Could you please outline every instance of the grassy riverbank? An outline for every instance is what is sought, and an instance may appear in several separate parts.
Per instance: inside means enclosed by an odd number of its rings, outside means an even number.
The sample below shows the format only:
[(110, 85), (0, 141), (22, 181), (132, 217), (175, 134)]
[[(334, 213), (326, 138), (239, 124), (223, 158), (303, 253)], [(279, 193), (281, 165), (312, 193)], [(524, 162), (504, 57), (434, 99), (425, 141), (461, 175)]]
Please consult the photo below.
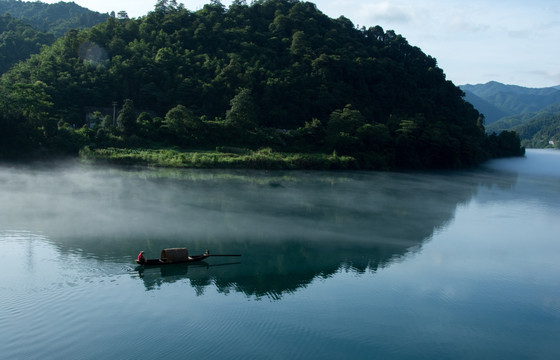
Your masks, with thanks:
[(80, 152), (80, 157), (84, 160), (89, 161), (123, 165), (141, 165), (159, 167), (186, 168), (213, 168), (276, 169), (313, 169), (318, 170), (355, 169), (357, 166), (355, 158), (347, 156), (339, 156), (335, 153), (329, 154), (285, 153), (275, 152), (268, 148), (253, 151), (248, 149), (220, 147), (213, 151), (205, 150), (155, 149), (137, 148), (110, 148), (92, 149), (85, 147)]

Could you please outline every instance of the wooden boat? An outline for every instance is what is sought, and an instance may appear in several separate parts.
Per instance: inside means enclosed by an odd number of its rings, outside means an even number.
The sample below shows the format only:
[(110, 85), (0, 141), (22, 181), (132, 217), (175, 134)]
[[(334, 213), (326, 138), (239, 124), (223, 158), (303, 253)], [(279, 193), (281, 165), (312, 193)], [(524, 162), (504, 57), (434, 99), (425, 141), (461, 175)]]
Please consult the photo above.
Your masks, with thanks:
[(197, 262), (201, 261), (211, 256), (241, 256), (240, 254), (220, 255), (210, 254), (207, 249), (203, 254), (191, 256), (186, 248), (170, 248), (168, 249), (162, 249), (161, 255), (159, 259), (146, 259), (143, 261), (136, 259), (136, 263), (145, 266), (157, 266), (175, 264)]

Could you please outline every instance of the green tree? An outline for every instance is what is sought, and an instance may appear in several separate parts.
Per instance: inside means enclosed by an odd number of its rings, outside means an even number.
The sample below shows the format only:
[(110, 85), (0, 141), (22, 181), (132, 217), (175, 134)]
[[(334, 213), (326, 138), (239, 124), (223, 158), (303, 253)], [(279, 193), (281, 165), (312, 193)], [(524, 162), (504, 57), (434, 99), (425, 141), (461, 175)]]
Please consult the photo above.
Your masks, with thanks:
[(168, 111), (165, 117), (165, 122), (170, 133), (183, 144), (185, 145), (198, 143), (202, 138), (203, 134), (203, 124), (199, 117), (196, 117), (192, 112), (183, 105), (177, 105), (177, 106)]
[(327, 126), (327, 135), (331, 135), (339, 133), (344, 132), (351, 134), (355, 134), (356, 130), (360, 127), (365, 124), (365, 119), (359, 110), (354, 109), (352, 105), (348, 104), (342, 109), (336, 110), (331, 113)]
[(14, 94), (15, 98), (24, 102), (19, 106), (23, 106), (23, 114), (31, 120), (37, 120), (46, 117), (53, 105), (53, 104), (50, 100), (50, 96), (47, 91), (48, 86), (43, 81), (36, 81), (33, 85), (17, 84), (15, 85), (16, 90)]
[(139, 134), (144, 137), (147, 138), (153, 137), (155, 134), (156, 128), (152, 117), (149, 113), (145, 112), (142, 112), (138, 117), (136, 122), (137, 122), (139, 129)]
[(290, 52), (294, 55), (298, 56), (302, 56), (306, 55), (310, 52), (310, 48), (307, 41), (305, 33), (302, 31), (297, 31), (293, 34), (292, 38), (292, 42), (290, 48)]
[(230, 102), (230, 108), (226, 113), (226, 121), (229, 126), (242, 130), (249, 130), (254, 129), (257, 125), (257, 112), (251, 90), (243, 88), (234, 96)]
[(167, 14), (176, 10), (180, 7), (179, 6), (176, 0), (158, 0), (155, 6), (155, 11), (160, 13), (163, 14)]
[(521, 147), (521, 142), (518, 134), (514, 131), (502, 131), (499, 135), (493, 134), (489, 136), (488, 140), (489, 144), (489, 148), (491, 152), (491, 156), (499, 158), (500, 157), (523, 156), (525, 153), (525, 148)]
[(132, 135), (136, 133), (137, 129), (136, 116), (136, 112), (134, 106), (134, 102), (130, 99), (126, 99), (121, 110), (119, 112), (117, 119), (118, 129), (126, 135)]
[(117, 17), (118, 19), (123, 20), (129, 20), (129, 17), (126, 11), (122, 10), (118, 12)]
[(394, 162), (394, 144), (389, 129), (383, 124), (366, 124), (357, 129), (356, 135), (359, 141), (360, 151), (359, 149), (358, 156), (361, 162), (366, 168), (379, 169), (385, 170), (391, 168)]
[(297, 128), (297, 133), (300, 139), (301, 143), (299, 146), (305, 149), (310, 150), (315, 150), (322, 149), (324, 145), (325, 139), (325, 129), (321, 121), (314, 117), (310, 122), (306, 122), (303, 127)]
[(385, 125), (381, 124), (365, 124), (357, 129), (356, 134), (361, 143), (362, 149), (366, 152), (381, 153), (385, 153), (390, 152), (393, 144), (392, 138), (388, 129)]
[(342, 109), (336, 110), (331, 113), (326, 129), (327, 141), (330, 146), (340, 154), (350, 154), (356, 151), (359, 144), (359, 140), (357, 136), (357, 130), (365, 124), (365, 119), (359, 110), (353, 109), (352, 105), (348, 104)]

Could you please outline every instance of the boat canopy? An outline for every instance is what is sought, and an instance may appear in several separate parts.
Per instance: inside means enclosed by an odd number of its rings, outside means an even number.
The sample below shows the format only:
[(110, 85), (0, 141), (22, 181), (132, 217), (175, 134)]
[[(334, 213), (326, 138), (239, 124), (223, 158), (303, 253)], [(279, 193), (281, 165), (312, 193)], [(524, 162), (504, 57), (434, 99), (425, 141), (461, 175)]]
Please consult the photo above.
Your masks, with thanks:
[(161, 252), (161, 260), (169, 262), (175, 262), (179, 261), (183, 262), (187, 260), (189, 256), (188, 249), (184, 248), (171, 248), (167, 249), (163, 249)]

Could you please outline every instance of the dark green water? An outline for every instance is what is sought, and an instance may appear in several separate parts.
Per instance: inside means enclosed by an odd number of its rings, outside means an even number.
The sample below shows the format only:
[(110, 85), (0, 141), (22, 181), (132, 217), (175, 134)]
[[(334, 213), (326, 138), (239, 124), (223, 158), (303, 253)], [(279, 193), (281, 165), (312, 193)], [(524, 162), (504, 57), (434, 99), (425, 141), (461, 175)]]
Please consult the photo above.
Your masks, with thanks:
[[(551, 151), (529, 151), (526, 158), (494, 161), (475, 171), (444, 173), (181, 171), (177, 170), (111, 169), (72, 164), (33, 167), (0, 167), (0, 252), (2, 256), (0, 284), (0, 353), (8, 359), (188, 358), (219, 359), (462, 359), (554, 359), (560, 357), (560, 153)], [(138, 269), (133, 260), (141, 249), (150, 257), (158, 257), (162, 248), (186, 246), (191, 252), (242, 253), (242, 258), (210, 258), (201, 264)]]

